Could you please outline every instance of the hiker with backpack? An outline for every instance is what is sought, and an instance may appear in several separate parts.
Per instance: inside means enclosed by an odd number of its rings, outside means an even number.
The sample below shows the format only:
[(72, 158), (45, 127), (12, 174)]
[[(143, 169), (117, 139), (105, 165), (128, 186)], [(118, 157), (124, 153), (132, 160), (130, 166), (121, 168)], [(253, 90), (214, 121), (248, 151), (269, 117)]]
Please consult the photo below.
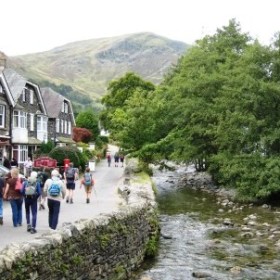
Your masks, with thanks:
[[(37, 175), (38, 175), (36, 171), (32, 171), (29, 176), (28, 179), (23, 182), (22, 191), (25, 203), (26, 218), (27, 224), (27, 232), (29, 232), (33, 234), (37, 232), (36, 228), (37, 216), (37, 201), (39, 197), (41, 194), (41, 188), (40, 183), (37, 177)], [(32, 222), (30, 219), (30, 211), (32, 215)]]
[(39, 197), (40, 203), (39, 210), (44, 210), (45, 208), (45, 203), (46, 195), (43, 190), (44, 186), (45, 183), (47, 179), (51, 177), (50, 170), (48, 167), (42, 167), (40, 172), (38, 174), (38, 178), (37, 176), (39, 183), (40, 181), (41, 191), (41, 196)]
[(84, 186), (86, 194), (86, 203), (90, 203), (90, 198), (92, 190), (94, 186), (94, 180), (91, 173), (90, 174), (90, 169), (91, 168), (87, 167), (84, 174), (83, 179), (81, 181), (81, 187)]
[(47, 202), (49, 210), (49, 214), (48, 219), (49, 227), (54, 230), (56, 229), (58, 223), (61, 201), (65, 197), (66, 193), (66, 190), (65, 185), (61, 179), (58, 170), (54, 169), (51, 173), (51, 178), (46, 180), (44, 187), (44, 193), (46, 193), (48, 201)]
[(65, 171), (64, 176), (64, 177), (66, 181), (67, 196), (66, 197), (66, 203), (70, 202), (72, 205), (73, 201), (73, 195), (75, 188), (75, 182), (78, 178), (78, 174), (76, 170), (73, 166), (73, 163), (71, 162)]
[(14, 227), (22, 226), (22, 211), (23, 197), (21, 193), (22, 181), (20, 177), (19, 179), (19, 172), (18, 168), (12, 168), (9, 175), (12, 176), (7, 179), (3, 197), (5, 200), (9, 200), (10, 202), (11, 207), (12, 211), (12, 219)]

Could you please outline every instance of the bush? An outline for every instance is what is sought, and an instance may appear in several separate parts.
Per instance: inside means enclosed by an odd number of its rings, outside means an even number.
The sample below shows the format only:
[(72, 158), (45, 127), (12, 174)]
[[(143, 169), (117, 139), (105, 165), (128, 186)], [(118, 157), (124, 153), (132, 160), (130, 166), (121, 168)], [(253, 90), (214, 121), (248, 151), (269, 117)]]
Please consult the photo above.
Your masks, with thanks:
[(76, 167), (81, 167), (82, 170), (86, 169), (85, 168), (86, 162), (87, 164), (88, 158), (84, 155), (83, 155), (77, 147), (71, 146), (68, 146), (64, 147), (55, 147), (49, 154), (49, 156), (57, 160), (58, 167), (59, 166), (63, 166), (64, 164), (64, 159), (68, 158), (74, 165)]

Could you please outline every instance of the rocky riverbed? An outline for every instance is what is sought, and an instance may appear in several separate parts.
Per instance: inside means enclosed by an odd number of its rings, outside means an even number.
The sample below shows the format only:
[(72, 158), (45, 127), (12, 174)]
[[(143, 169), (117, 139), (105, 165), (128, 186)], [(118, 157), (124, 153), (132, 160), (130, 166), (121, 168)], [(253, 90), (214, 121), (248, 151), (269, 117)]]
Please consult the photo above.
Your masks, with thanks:
[(217, 189), (207, 174), (196, 174), (193, 168), (176, 167), (174, 171), (163, 171), (155, 170), (153, 179), (158, 189), (157, 198), (161, 215), (161, 233), (159, 254), (153, 263), (147, 262), (136, 279), (149, 280), (182, 280), (199, 278), (206, 279), (280, 279), (280, 209), (266, 204), (258, 206), (250, 204), (241, 204), (233, 202), (234, 192)]

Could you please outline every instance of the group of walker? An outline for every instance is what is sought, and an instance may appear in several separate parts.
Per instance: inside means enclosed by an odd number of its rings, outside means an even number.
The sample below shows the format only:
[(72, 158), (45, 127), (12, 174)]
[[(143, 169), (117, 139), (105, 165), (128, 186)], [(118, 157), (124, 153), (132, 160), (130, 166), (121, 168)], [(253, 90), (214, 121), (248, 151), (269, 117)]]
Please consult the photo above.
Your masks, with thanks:
[[(39, 210), (44, 209), (45, 198), (47, 198), (47, 203), (49, 211), (48, 220), (48, 224), (51, 229), (55, 230), (57, 226), (60, 209), (60, 206), (62, 199), (66, 198), (66, 203), (73, 204), (73, 194), (75, 189), (76, 181), (80, 178), (77, 170), (71, 162), (62, 176), (56, 168), (52, 170), (50, 176), (48, 176), (44, 169), (42, 172), (31, 171), (27, 179), (19, 177), (19, 169), (16, 167), (12, 168), (6, 179), (0, 178), (0, 225), (3, 225), (3, 199), (9, 201), (12, 209), (12, 221), (14, 227), (22, 226), (22, 206), (24, 200), (27, 226), (27, 231), (33, 234), (37, 232), (36, 228), (38, 204), (38, 200), (40, 204)], [(80, 187), (84, 186), (86, 195), (86, 203), (90, 203), (90, 198), (94, 182), (89, 168), (86, 168)], [(63, 179), (64, 176), (65, 182)]]
[[(123, 154), (119, 154), (118, 152), (114, 154), (114, 163), (115, 167), (118, 167), (119, 166), (119, 162), (121, 163), (121, 167), (124, 167), (124, 156)], [(112, 157), (110, 152), (107, 152), (106, 156), (108, 165), (109, 168), (111, 165)]]

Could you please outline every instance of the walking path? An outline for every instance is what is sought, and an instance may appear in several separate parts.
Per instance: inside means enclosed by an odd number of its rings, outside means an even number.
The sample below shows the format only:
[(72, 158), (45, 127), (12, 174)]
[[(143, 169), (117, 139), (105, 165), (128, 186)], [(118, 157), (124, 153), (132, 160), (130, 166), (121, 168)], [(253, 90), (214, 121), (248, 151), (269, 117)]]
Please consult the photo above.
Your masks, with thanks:
[[(123, 174), (124, 168), (114, 166), (114, 162), (111, 163), (111, 167), (108, 167), (106, 160), (103, 160), (97, 164), (96, 169), (93, 173), (93, 176), (95, 180), (95, 190), (92, 194), (90, 203), (86, 205), (86, 197), (83, 186), (81, 189), (80, 186), (80, 180), (76, 182), (76, 189), (74, 193), (74, 204), (69, 204), (64, 200), (62, 201), (60, 211), (59, 218), (58, 229), (66, 222), (74, 222), (80, 219), (98, 216), (102, 213), (111, 213), (117, 211), (118, 207), (121, 202), (121, 198), (117, 193), (117, 186), (119, 181), (123, 179)], [(0, 245), (0, 251), (2, 249), (11, 243), (16, 243), (23, 242), (34, 239), (42, 234), (50, 231), (48, 224), (48, 210), (47, 205), (45, 210), (38, 210), (37, 219), (37, 234), (30, 234), (27, 230), (25, 214), (25, 208), (23, 203), (23, 226), (15, 228), (12, 223), (12, 211), (9, 202), (4, 201), (4, 206), (3, 212), (4, 220), (4, 225), (0, 227), (0, 236), (1, 240)], [(111, 154), (114, 154), (114, 146), (110, 146)]]

